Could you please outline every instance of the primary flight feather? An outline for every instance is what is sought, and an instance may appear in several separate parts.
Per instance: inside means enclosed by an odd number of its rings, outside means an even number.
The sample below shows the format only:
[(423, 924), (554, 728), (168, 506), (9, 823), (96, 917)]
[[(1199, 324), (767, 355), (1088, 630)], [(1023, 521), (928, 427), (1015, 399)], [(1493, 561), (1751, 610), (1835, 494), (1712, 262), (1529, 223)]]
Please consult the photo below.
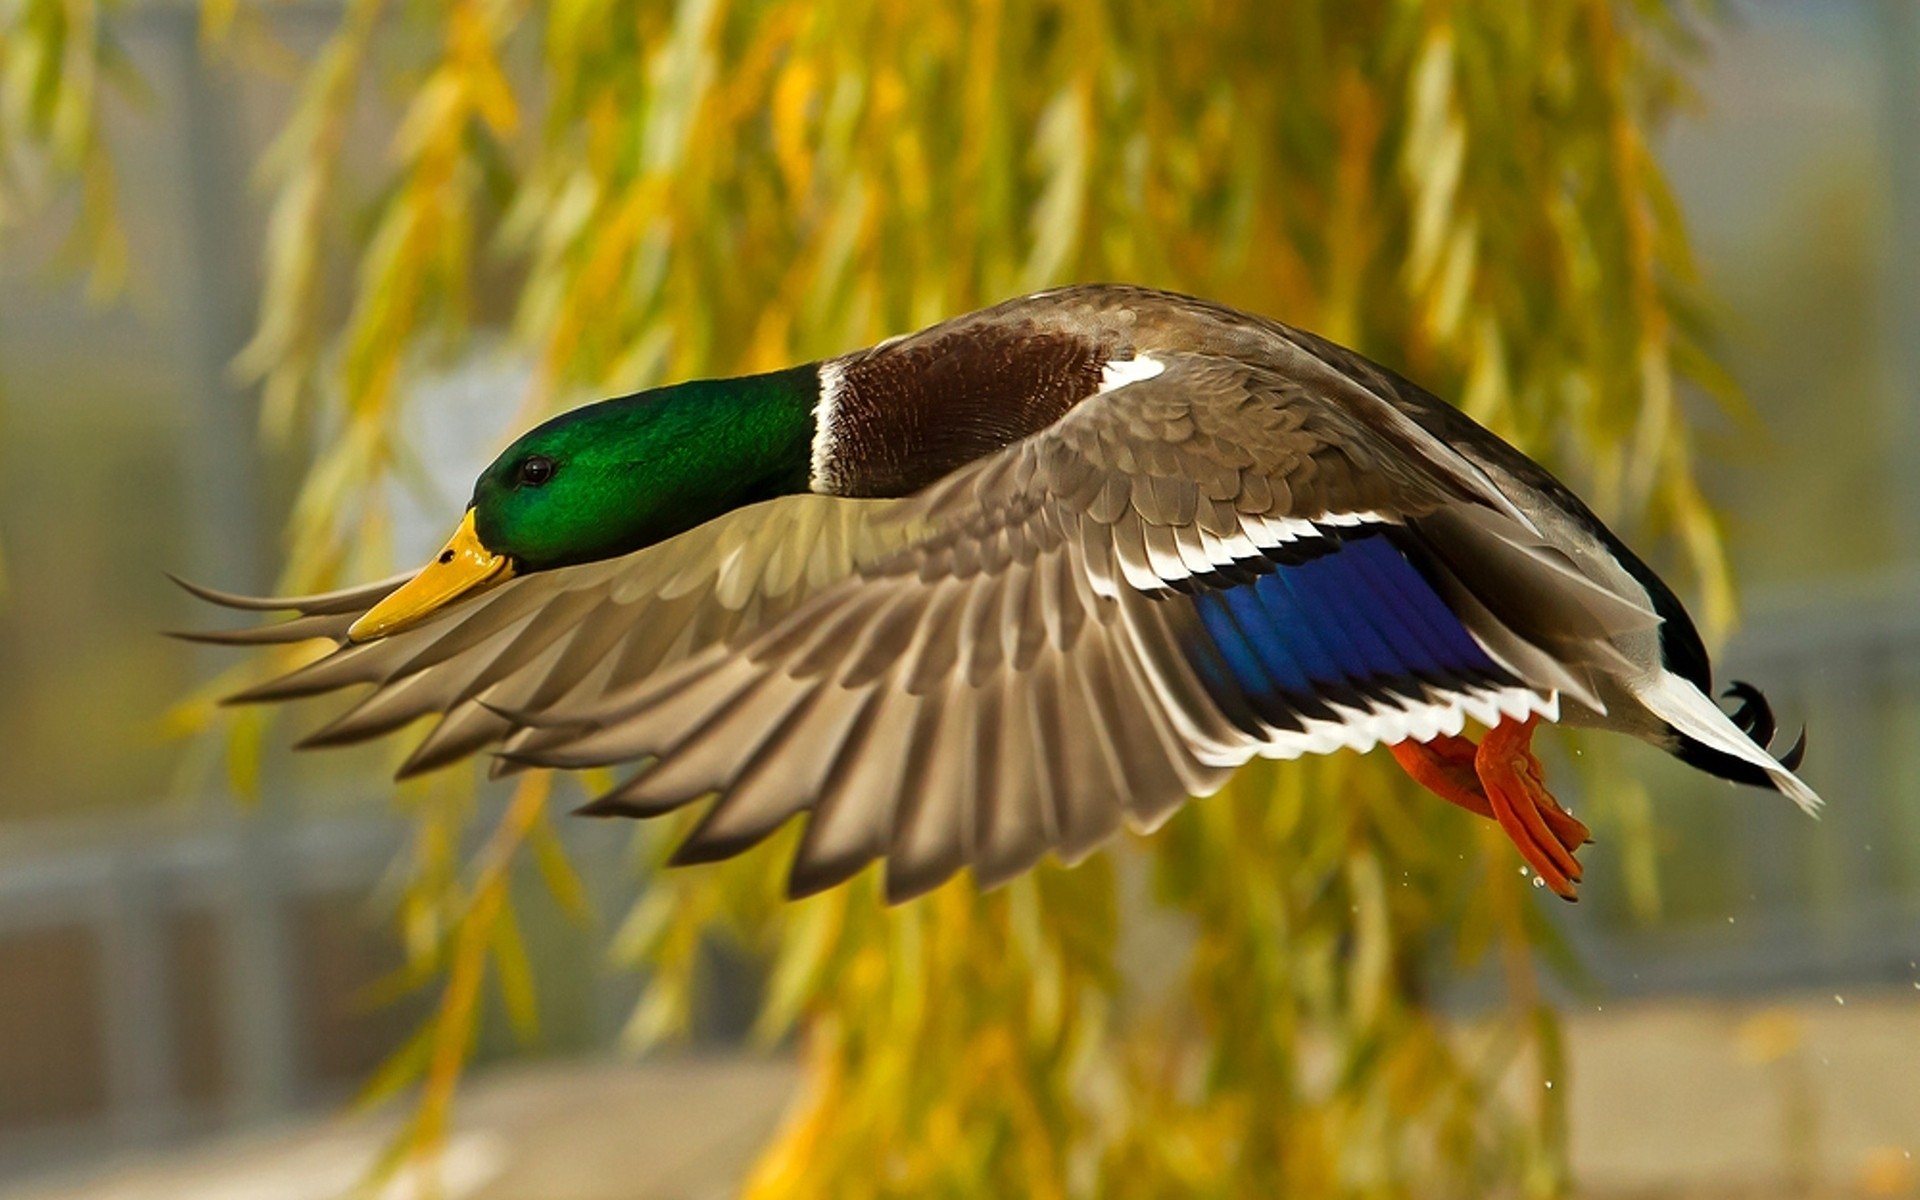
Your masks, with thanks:
[(807, 813), (789, 890), (812, 893), (883, 859), (890, 900), (922, 894), (965, 866), (988, 886), (1025, 871), (1048, 852), (1075, 862), (1126, 823), (1151, 829), (1189, 797), (1210, 795), (1246, 760), (1387, 746), (1411, 775), (1443, 798), (1500, 823), (1544, 883), (1571, 899), (1587, 832), (1546, 790), (1528, 741), (1540, 720), (1608, 728), (1640, 737), (1717, 776), (1776, 789), (1811, 811), (1820, 801), (1795, 774), (1802, 746), (1770, 756), (1774, 721), (1760, 692), (1735, 684), (1736, 712), (1721, 711), (1700, 637), (1672, 591), (1549, 473), (1428, 392), (1351, 352), (1289, 326), (1188, 297), (1131, 287), (1085, 285), (1017, 299), (852, 354), (767, 375), (660, 388), (568, 412), (519, 438), (481, 476), (458, 532), (417, 575), (321, 596), (260, 601), (194, 589), (218, 604), (298, 613), (292, 620), (203, 637), (240, 644), (335, 638), (334, 653), (235, 699), (273, 702), (365, 684), (372, 690), (308, 744), (355, 742), (438, 716), (401, 771), (428, 771), (493, 746), (497, 768), (634, 766), (630, 777), (582, 811), (646, 817), (714, 797), (676, 861), (726, 858)]

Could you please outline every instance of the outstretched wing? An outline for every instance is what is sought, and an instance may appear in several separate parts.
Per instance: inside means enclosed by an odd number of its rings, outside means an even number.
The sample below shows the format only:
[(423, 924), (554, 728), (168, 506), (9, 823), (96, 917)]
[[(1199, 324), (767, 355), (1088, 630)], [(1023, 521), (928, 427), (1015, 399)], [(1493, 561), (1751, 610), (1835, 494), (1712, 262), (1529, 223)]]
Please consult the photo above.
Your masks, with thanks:
[[(874, 509), (898, 503), (796, 495), (742, 509), (654, 547), (618, 559), (518, 577), (434, 621), (376, 641), (344, 645), (310, 665), (231, 698), (232, 702), (284, 701), (366, 684), (373, 688), (360, 702), (303, 742), (307, 746), (341, 745), (382, 736), (428, 715), (440, 719), (399, 770), (401, 778), (435, 769), (498, 742), (514, 729), (503, 710), (563, 715), (572, 707), (630, 686), (702, 649), (727, 643), (776, 622), (815, 591), (847, 576), (859, 562), (881, 558), (912, 535), (913, 522), (876, 523)], [(248, 645), (344, 638), (353, 621), (406, 580), (401, 575), (375, 584), (314, 596), (272, 599), (237, 596), (183, 583), (193, 594), (226, 607), (258, 612), (293, 611), (295, 618), (249, 629), (186, 634), (195, 641)]]

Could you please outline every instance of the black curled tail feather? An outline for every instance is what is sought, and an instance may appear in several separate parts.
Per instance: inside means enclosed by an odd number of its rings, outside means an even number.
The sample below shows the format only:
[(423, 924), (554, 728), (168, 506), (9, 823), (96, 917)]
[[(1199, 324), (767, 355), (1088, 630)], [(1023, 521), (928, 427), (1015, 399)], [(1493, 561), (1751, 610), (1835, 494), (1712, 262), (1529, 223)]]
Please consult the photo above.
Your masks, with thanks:
[[(1675, 755), (1688, 764), (1717, 777), (1749, 785), (1774, 788), (1776, 780), (1760, 766), (1709, 746), (1676, 730), (1677, 744)], [(1723, 698), (1739, 701), (1737, 707), (1727, 717), (1758, 746), (1769, 753), (1778, 727), (1770, 704), (1758, 687), (1735, 679), (1723, 694)], [(1797, 771), (1805, 755), (1806, 735), (1804, 727), (1785, 753), (1775, 756), (1777, 762), (1789, 771)]]
[(1734, 724), (1742, 729), (1753, 741), (1764, 749), (1769, 746), (1776, 730), (1776, 722), (1769, 702), (1759, 689), (1744, 681), (1734, 680), (1723, 694), (1723, 698), (1739, 700), (1739, 706), (1729, 715)]

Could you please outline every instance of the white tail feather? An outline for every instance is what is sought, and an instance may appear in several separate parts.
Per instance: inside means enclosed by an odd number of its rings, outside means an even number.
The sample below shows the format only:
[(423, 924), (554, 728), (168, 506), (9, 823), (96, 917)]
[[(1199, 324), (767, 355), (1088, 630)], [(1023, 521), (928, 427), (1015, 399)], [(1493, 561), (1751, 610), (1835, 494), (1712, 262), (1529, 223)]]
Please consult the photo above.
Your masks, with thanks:
[(1824, 801), (1797, 776), (1750, 739), (1707, 695), (1678, 674), (1663, 669), (1648, 686), (1633, 689), (1646, 707), (1687, 738), (1761, 768), (1779, 791), (1810, 815), (1816, 815)]

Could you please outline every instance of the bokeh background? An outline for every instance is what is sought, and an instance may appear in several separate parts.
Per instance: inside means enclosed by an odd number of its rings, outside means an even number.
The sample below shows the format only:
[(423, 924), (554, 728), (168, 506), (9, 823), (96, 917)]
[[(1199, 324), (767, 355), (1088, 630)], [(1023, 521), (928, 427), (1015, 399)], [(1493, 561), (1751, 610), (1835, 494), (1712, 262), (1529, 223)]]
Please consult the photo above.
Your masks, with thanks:
[[(1651, 4), (1397, 5), (662, 5), (92, 4), (27, 0), (0, 17), (0, 703), (0, 1190), (32, 1196), (328, 1196), (435, 1149), (443, 1195), (492, 1197), (786, 1194), (1920, 1196), (1920, 10), (1906, 0), (1755, 0), (1716, 8)], [(1602, 834), (1577, 908), (1529, 892), (1504, 847), (1413, 801), (1414, 849), (1381, 832), (1404, 799), (1348, 765), (1264, 773), (1146, 846), (982, 900), (963, 884), (881, 919), (870, 886), (777, 914), (766, 896), (775, 858), (657, 880), (657, 839), (553, 818), (565, 801), (442, 777), (394, 795), (387, 751), (294, 757), (290, 725), (217, 715), (204, 700), (245, 677), (238, 657), (157, 637), (208, 620), (161, 572), (253, 592), (372, 576), (435, 547), (478, 465), (535, 412), (687, 373), (777, 367), (1055, 281), (1120, 274), (1208, 293), (1322, 329), (1439, 385), (1555, 463), (1648, 545), (1719, 638), (1722, 676), (1762, 682), (1784, 721), (1812, 726), (1807, 774), (1831, 805), (1816, 825), (1774, 798), (1705, 782), (1650, 751), (1567, 741), (1555, 769)], [(1552, 188), (1600, 148), (1644, 141), (1643, 178), (1564, 196)], [(1537, 208), (1591, 236), (1556, 283), (1518, 211), (1544, 178)], [(1327, 826), (1312, 814), (1359, 797), (1372, 818)], [(1290, 814), (1230, 854), (1233, 822)], [(1444, 180), (1453, 138), (1465, 144), (1466, 184)], [(1535, 63), (1516, 107), (1499, 81)], [(1279, 917), (1239, 920), (1268, 889)]]

